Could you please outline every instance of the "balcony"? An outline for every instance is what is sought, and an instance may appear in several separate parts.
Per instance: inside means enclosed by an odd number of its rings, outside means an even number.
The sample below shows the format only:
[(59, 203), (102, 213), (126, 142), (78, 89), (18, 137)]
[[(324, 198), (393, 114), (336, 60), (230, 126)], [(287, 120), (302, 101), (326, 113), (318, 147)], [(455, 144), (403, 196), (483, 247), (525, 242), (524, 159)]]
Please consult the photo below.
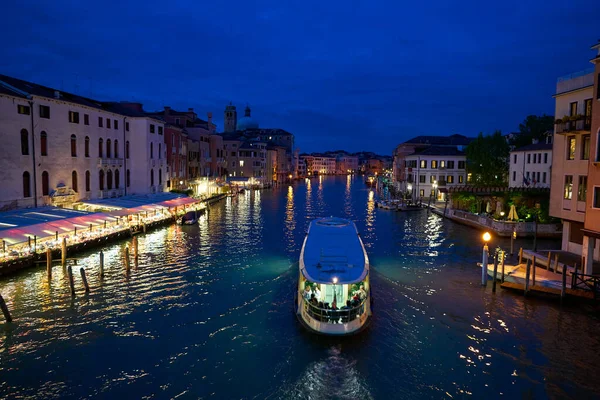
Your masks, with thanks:
[(556, 134), (562, 134), (580, 132), (591, 132), (591, 116), (587, 116), (579, 120), (573, 121), (569, 121), (556, 123)]
[(122, 167), (123, 165), (123, 158), (107, 158), (101, 157), (103, 158), (98, 158), (98, 167)]
[(102, 199), (119, 197), (124, 195), (124, 189), (120, 188), (119, 189), (101, 190), (99, 191), (98, 198)]

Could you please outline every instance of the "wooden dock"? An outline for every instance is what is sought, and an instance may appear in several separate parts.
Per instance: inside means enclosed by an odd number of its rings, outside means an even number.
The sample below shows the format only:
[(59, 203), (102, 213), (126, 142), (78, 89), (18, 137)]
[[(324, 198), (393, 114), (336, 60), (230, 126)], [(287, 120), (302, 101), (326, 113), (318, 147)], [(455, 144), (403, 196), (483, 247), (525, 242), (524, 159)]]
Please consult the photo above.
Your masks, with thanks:
[[(537, 285), (529, 286), (529, 292), (537, 293), (541, 294), (561, 296), (561, 290), (556, 288)], [(593, 292), (585, 290), (567, 288), (566, 293), (567, 295), (585, 299), (594, 300), (594, 296)], [(503, 289), (518, 291), (525, 293), (525, 285), (519, 283), (509, 282), (505, 282), (500, 285)]]

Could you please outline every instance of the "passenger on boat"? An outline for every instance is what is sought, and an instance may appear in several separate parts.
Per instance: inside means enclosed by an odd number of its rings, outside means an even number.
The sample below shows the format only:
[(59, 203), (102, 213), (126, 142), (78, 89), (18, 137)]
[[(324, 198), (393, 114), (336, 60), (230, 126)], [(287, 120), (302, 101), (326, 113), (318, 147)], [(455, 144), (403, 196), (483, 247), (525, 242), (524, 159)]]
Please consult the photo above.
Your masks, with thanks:
[(310, 303), (311, 304), (315, 306), (318, 306), (318, 302), (314, 294), (311, 294)]
[(360, 288), (357, 293), (361, 301), (366, 299), (367, 295), (367, 294), (365, 290), (363, 285), (361, 285)]
[(310, 286), (306, 285), (305, 290), (303, 293), (303, 295), (306, 300), (310, 300), (311, 298), (311, 293)]
[(319, 298), (320, 300), (321, 294), (321, 293), (318, 287), (318, 285), (315, 285), (313, 288), (313, 292), (318, 300)]

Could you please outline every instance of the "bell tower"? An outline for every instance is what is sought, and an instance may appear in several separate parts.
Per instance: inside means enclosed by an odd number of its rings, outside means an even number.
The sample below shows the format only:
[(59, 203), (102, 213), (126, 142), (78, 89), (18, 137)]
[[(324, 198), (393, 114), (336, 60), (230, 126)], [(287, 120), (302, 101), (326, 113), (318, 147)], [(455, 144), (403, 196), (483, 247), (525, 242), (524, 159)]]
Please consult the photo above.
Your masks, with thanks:
[(231, 132), (235, 132), (237, 124), (237, 114), (236, 107), (230, 103), (226, 108), (224, 112), (224, 132), (228, 133)]

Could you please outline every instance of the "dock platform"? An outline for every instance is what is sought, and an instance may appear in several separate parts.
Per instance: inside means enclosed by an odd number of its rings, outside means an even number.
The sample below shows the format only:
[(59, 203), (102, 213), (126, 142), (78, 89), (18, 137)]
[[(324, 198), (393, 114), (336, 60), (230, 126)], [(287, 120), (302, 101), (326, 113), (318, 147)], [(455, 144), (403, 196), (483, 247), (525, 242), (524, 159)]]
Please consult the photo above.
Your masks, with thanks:
[[(561, 290), (556, 288), (537, 285), (529, 286), (529, 292), (551, 295), (561, 296)], [(594, 296), (593, 292), (585, 290), (566, 288), (565, 295), (572, 296), (585, 299), (594, 300)], [(505, 282), (500, 285), (501, 288), (511, 290), (525, 292), (525, 285), (520, 283), (510, 282)]]

